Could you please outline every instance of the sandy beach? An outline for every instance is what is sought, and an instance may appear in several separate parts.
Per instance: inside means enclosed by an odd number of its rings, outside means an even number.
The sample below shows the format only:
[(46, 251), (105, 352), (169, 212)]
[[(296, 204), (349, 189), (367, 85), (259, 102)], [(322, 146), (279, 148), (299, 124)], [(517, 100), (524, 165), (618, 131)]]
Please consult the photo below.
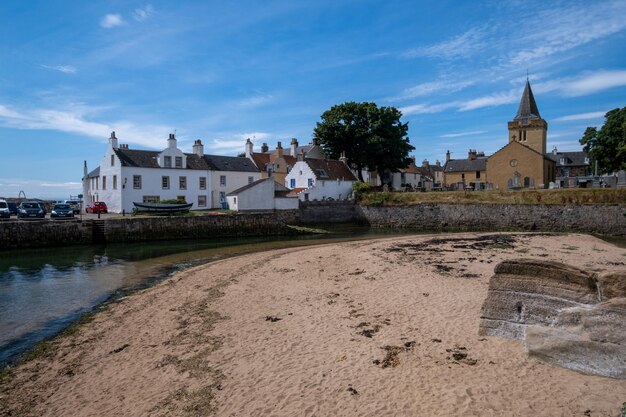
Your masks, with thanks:
[(494, 266), (503, 259), (530, 258), (558, 261), (590, 271), (626, 269), (626, 251), (589, 235), (519, 234), (475, 234), (469, 233), (370, 240), (264, 252), (224, 260), (183, 271), (153, 287), (112, 303), (72, 334), (56, 339), (36, 358), (10, 370), (0, 381), (0, 416), (506, 416), (617, 416), (626, 396), (626, 381), (586, 375), (528, 359), (522, 341), (478, 336), (480, 311)]

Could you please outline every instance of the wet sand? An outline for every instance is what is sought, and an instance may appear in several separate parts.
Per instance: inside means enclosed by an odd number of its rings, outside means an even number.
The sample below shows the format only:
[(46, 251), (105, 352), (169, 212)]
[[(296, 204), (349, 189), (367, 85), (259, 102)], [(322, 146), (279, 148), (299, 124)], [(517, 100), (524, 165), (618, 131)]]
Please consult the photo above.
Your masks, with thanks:
[(107, 306), (72, 334), (56, 339), (34, 359), (8, 371), (0, 381), (0, 416), (164, 416), (168, 415), (269, 416), (616, 416), (626, 397), (626, 381), (586, 375), (528, 359), (521, 341), (478, 336), (480, 310), (494, 266), (503, 259), (532, 258), (558, 261), (588, 270), (601, 271), (626, 268), (626, 251), (587, 235), (460, 234), (395, 238), (270, 251), (237, 257), (186, 270), (155, 286)]

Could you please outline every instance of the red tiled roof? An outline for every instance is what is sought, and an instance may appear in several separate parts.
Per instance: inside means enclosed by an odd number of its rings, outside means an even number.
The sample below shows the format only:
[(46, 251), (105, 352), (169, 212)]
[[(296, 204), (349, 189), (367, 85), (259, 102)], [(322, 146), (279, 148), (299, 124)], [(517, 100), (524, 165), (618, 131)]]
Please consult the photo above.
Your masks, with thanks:
[[(305, 161), (320, 180), (334, 180), (357, 181), (357, 179), (344, 162), (336, 160), (316, 159), (306, 158)], [(326, 175), (321, 175), (322, 170)]]

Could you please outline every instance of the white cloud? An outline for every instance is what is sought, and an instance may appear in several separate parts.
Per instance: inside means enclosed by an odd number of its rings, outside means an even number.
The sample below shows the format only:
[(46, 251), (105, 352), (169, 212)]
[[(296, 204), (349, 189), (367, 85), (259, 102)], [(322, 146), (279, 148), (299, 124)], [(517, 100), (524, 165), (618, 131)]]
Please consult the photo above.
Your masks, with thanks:
[(100, 22), (100, 26), (104, 28), (111, 28), (122, 25), (125, 23), (121, 15), (117, 14), (107, 14), (102, 18)]
[(403, 115), (429, 114), (436, 113), (458, 106), (456, 102), (451, 102), (449, 103), (444, 103), (431, 105), (429, 104), (418, 104), (406, 106), (399, 109)]
[(154, 9), (152, 5), (148, 4), (142, 8), (137, 8), (133, 13), (133, 18), (138, 21), (141, 22), (145, 20), (149, 17), (154, 13)]
[(572, 121), (585, 120), (598, 119), (603, 118), (606, 113), (607, 112), (599, 111), (597, 112), (592, 112), (577, 114), (570, 115), (559, 117), (554, 119), (554, 121)]
[(74, 66), (68, 65), (59, 65), (55, 66), (41, 65), (41, 67), (48, 69), (55, 70), (60, 72), (69, 74), (73, 74), (77, 72), (77, 70)]
[(516, 89), (506, 92), (501, 92), (469, 100), (463, 103), (459, 107), (459, 111), (466, 111), (486, 107), (490, 107), (513, 103), (519, 100), (521, 96), (521, 92)]
[(262, 95), (258, 96), (254, 96), (242, 99), (237, 102), (237, 105), (244, 108), (252, 108), (261, 106), (271, 102), (274, 100), (274, 96), (270, 95)]
[(450, 59), (467, 57), (484, 48), (486, 44), (485, 35), (485, 30), (477, 28), (472, 28), (464, 33), (448, 40), (425, 47), (413, 49), (404, 53), (403, 56), (410, 58), (419, 57)]
[(448, 134), (441, 135), (438, 137), (445, 138), (451, 138), (467, 136), (476, 135), (482, 134), (488, 132), (486, 131), (472, 131), (468, 132), (464, 132)]
[(589, 74), (572, 81), (565, 86), (563, 93), (567, 96), (581, 96), (595, 93), (604, 90), (616, 87), (626, 86), (626, 71), (622, 70), (620, 71), (601, 71)]
[(95, 117), (96, 109), (81, 105), (74, 105), (64, 109), (52, 109), (38, 108), (20, 111), (15, 110), (0, 104), (0, 125), (25, 130), (53, 130), (91, 137), (106, 141), (111, 131), (115, 130), (122, 143), (135, 144), (153, 148), (159, 148), (163, 147), (168, 133), (172, 131), (171, 127), (152, 123), (140, 125), (130, 121), (119, 120), (105, 123), (89, 120), (89, 117)]
[(222, 155), (235, 155), (244, 152), (246, 139), (250, 138), (257, 148), (256, 151), (259, 151), (258, 146), (264, 141), (271, 137), (276, 137), (276, 135), (264, 132), (252, 132), (248, 133), (227, 133), (217, 134), (221, 138), (213, 139), (207, 143), (208, 153), (214, 153)]
[(463, 89), (475, 83), (471, 81), (460, 81), (456, 82), (454, 81), (438, 80), (440, 81), (427, 82), (405, 89), (398, 97), (390, 98), (389, 101), (394, 101), (414, 98), (422, 96), (427, 96), (436, 93), (452, 93)]

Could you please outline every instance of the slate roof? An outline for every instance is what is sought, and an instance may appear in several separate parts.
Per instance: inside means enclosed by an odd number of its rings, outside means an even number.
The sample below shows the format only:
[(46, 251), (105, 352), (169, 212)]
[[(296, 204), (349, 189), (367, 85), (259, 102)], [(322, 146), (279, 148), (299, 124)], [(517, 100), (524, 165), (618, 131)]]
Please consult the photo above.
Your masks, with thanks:
[(87, 178), (90, 178), (99, 177), (100, 173), (100, 167), (98, 166), (87, 175)]
[[(260, 184), (265, 181), (273, 181), (273, 178), (265, 178), (258, 180), (244, 186), (227, 194), (227, 196), (236, 196), (242, 192), (252, 188)], [(283, 185), (279, 183), (274, 181), (275, 191), (274, 193), (275, 197), (284, 197), (292, 191)]]
[(533, 118), (541, 118), (539, 112), (529, 81), (527, 80), (524, 90), (517, 113), (514, 120), (519, 120)]
[(249, 172), (259, 172), (259, 170), (250, 159), (243, 157), (236, 157), (212, 155), (204, 155), (203, 158), (207, 163), (210, 170), (226, 171)]
[[(581, 151), (576, 151), (574, 152), (564, 152), (550, 153), (546, 154), (547, 157), (555, 161), (557, 167), (586, 166), (590, 165), (589, 161), (588, 156), (585, 152)], [(565, 164), (561, 164), (561, 158), (565, 158)]]
[[(305, 158), (305, 161), (316, 175), (317, 178), (321, 180), (335, 180), (358, 181), (349, 168), (344, 162), (336, 160), (315, 159), (311, 158)], [(323, 170), (326, 175), (321, 175), (321, 170)]]
[(487, 157), (478, 157), (472, 160), (468, 159), (452, 159), (446, 162), (444, 168), (444, 172), (455, 172), (478, 171), (482, 171), (486, 170), (486, 165)]
[(241, 193), (242, 192), (252, 188), (265, 181), (272, 180), (271, 178), (263, 178), (248, 184), (233, 191), (227, 194), (227, 196), (235, 196)]
[[(252, 161), (244, 157), (236, 157), (213, 155), (205, 155), (201, 157), (194, 153), (185, 153), (187, 161), (186, 169), (247, 172), (260, 172)], [(120, 161), (122, 166), (149, 168), (161, 168), (158, 164), (157, 158), (161, 151), (138, 150), (117, 148), (115, 152)]]

